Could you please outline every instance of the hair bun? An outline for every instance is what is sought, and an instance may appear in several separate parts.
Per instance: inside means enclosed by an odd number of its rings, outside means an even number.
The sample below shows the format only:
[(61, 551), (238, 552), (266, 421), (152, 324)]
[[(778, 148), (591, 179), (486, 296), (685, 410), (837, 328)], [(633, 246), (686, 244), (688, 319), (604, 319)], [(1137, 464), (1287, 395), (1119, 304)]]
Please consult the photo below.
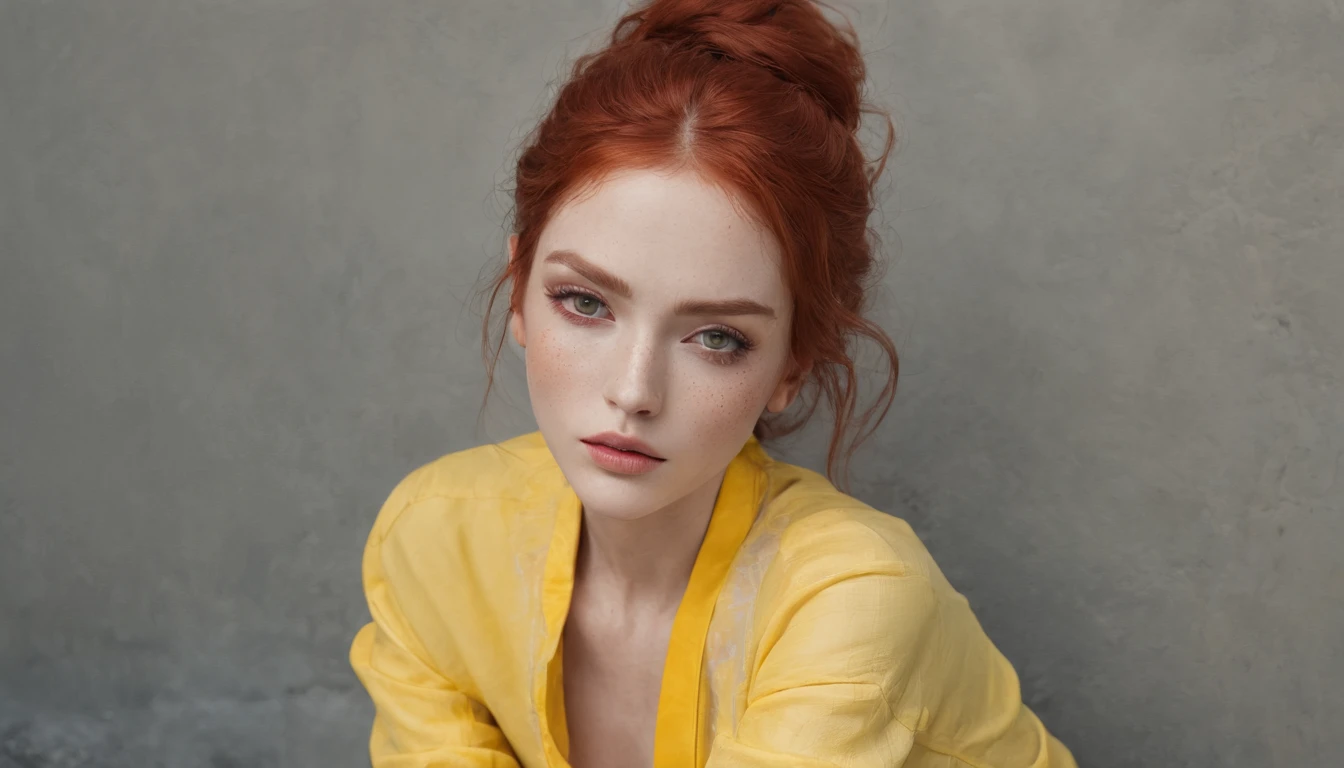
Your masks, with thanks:
[(853, 26), (838, 27), (830, 22), (810, 0), (653, 0), (625, 16), (612, 35), (613, 45), (653, 40), (703, 51), (716, 58), (740, 61), (763, 67), (780, 79), (799, 86), (817, 100), (833, 117), (852, 130), (857, 129), (861, 110), (861, 87), (866, 73)]

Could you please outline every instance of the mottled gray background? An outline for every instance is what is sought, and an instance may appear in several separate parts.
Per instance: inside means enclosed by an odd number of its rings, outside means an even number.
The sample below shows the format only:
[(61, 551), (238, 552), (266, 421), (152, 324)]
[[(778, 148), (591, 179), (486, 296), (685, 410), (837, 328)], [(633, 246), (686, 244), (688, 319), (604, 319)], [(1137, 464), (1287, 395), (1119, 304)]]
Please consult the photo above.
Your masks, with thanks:
[[(622, 6), (616, 0), (0, 2), (0, 766), (363, 766), (371, 709), (345, 661), (350, 638), (365, 620), (358, 556), (379, 504), (404, 473), (443, 453), (533, 429), (517, 359), (501, 370), (503, 393), (476, 430), (482, 386), (473, 291), (483, 265), (503, 256), (510, 161), (572, 57), (600, 41)], [(892, 260), (873, 314), (898, 340), (904, 363), (896, 409), (854, 466), (856, 496), (910, 519), (1022, 676), (1025, 697), (1087, 766), (1323, 766), (1344, 752), (1344, 630), (1340, 554), (1344, 549), (1344, 3), (1339, 0), (944, 0), (850, 3), (871, 66), (872, 98), (892, 109), (901, 133), (878, 225)], [(819, 468), (822, 450), (805, 438), (775, 455)]]

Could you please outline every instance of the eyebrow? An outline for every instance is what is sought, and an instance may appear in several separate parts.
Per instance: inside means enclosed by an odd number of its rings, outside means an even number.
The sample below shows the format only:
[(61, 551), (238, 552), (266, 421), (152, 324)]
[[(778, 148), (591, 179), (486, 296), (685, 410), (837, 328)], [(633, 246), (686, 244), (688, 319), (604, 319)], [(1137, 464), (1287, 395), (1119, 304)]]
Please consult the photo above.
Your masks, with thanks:
[[(588, 261), (572, 250), (558, 249), (546, 256), (543, 262), (562, 264), (602, 288), (627, 299), (631, 298), (633, 292), (628, 283), (604, 269)], [(715, 315), (734, 316), (758, 314), (773, 318), (777, 315), (772, 308), (750, 299), (738, 298), (723, 300), (709, 300), (687, 299), (679, 301), (673, 309), (677, 315)]]

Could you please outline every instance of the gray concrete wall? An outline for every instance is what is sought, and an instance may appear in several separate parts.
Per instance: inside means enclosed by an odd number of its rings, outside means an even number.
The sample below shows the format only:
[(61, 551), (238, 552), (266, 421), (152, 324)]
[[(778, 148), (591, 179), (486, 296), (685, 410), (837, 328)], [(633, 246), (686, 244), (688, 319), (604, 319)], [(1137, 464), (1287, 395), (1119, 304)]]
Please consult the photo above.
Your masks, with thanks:
[[(477, 317), (467, 304), (483, 264), (502, 255), (510, 155), (546, 103), (547, 85), (617, 17), (616, 0), (112, 2), (0, 2), (0, 766), (362, 766), (370, 709), (345, 662), (349, 639), (366, 618), (357, 571), (362, 543), (383, 497), (406, 471), (443, 453), (532, 428), (518, 361), (500, 371), (505, 392), (478, 433)], [(1344, 5), (1337, 0), (850, 3), (867, 47), (876, 99), (892, 107), (903, 135), (880, 220), (893, 257), (875, 315), (897, 338), (905, 360), (896, 409), (854, 466), (856, 496), (910, 519), (1021, 674), (1027, 699), (1088, 766), (1293, 766), (1330, 764), (1344, 752), (1344, 572), (1344, 195)], [(775, 454), (816, 467), (822, 451), (804, 439)]]

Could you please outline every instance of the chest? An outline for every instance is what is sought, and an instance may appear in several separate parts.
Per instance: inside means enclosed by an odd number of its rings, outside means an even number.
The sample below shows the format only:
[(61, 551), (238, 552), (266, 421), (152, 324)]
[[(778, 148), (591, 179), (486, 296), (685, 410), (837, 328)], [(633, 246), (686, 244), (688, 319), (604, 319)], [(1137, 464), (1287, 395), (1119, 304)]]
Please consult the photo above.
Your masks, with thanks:
[(569, 763), (575, 768), (640, 768), (653, 765), (654, 741), (662, 682), (673, 617), (656, 614), (621, 616), (594, 610), (579, 610), (570, 615), (563, 633), (562, 658), (565, 717), (569, 740)]

